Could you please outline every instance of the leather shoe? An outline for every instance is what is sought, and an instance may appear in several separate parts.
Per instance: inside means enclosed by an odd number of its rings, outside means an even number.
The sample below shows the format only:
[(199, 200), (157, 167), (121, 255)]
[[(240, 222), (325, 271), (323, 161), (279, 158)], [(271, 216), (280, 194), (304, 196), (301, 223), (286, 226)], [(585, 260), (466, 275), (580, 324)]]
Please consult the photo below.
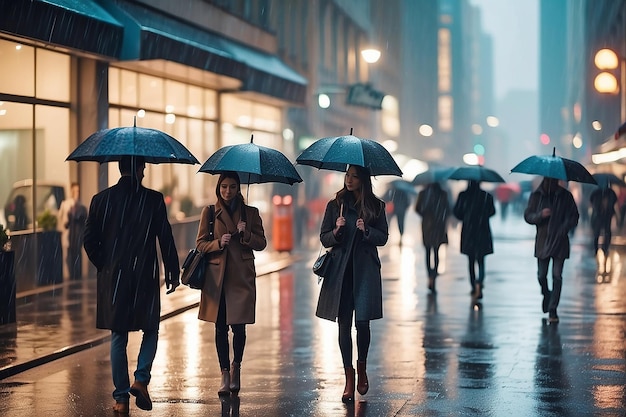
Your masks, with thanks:
[(147, 386), (144, 382), (135, 380), (130, 389), (130, 394), (136, 397), (136, 404), (140, 409), (148, 411), (152, 409), (152, 402), (149, 395), (147, 390)]
[(114, 406), (113, 407), (113, 411), (118, 414), (127, 415), (129, 414), (129, 403), (127, 402), (116, 402)]

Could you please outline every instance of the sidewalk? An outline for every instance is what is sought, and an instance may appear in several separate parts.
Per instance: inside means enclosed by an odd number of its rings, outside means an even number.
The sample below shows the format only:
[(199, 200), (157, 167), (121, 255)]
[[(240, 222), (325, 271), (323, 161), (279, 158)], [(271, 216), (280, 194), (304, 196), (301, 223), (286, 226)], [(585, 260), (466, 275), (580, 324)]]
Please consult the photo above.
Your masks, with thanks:
[[(17, 323), (0, 326), (0, 380), (46, 363), (109, 341), (110, 331), (95, 328), (96, 296), (96, 278), (85, 278), (79, 281), (66, 281), (61, 284), (44, 287), (35, 290), (17, 294), (16, 308), (17, 312)], [(181, 284), (173, 294), (166, 295), (165, 285), (161, 286), (161, 321), (198, 306), (200, 293)], [(257, 273), (259, 277), (285, 268), (298, 259), (297, 255), (269, 251), (255, 252)]]

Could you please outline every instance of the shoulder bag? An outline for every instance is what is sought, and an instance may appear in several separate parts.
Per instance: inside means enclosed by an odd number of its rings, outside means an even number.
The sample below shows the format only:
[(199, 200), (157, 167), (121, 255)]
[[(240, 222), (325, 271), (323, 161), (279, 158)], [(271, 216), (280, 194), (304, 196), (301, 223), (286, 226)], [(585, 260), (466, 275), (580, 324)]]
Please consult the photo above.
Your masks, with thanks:
[(322, 279), (326, 276), (330, 269), (332, 258), (332, 249), (327, 249), (322, 255), (320, 250), (320, 254), (314, 263), (312, 269), (314, 273), (318, 276), (318, 285)]
[[(182, 266), (181, 282), (193, 289), (203, 289), (207, 263), (206, 256), (207, 254), (200, 251), (196, 248), (193, 248), (188, 254)], [(209, 239), (213, 241), (214, 235), (214, 221), (215, 209), (214, 205), (209, 205)]]

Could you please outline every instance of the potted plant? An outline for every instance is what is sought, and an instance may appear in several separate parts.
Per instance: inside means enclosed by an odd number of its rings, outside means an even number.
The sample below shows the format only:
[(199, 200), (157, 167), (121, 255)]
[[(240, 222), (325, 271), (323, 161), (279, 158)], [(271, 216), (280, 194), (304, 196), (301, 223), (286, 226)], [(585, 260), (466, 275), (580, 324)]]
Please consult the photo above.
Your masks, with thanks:
[(57, 218), (51, 211), (47, 209), (37, 217), (37, 227), (43, 230), (37, 234), (37, 239), (38, 255), (40, 260), (37, 272), (37, 285), (45, 285), (59, 283), (63, 281), (63, 260), (61, 242), (61, 232), (56, 230)]
[(15, 257), (14, 253), (10, 248), (10, 239), (7, 231), (4, 227), (4, 225), (0, 225), (0, 325), (16, 322), (15, 293), (16, 287), (14, 263)]

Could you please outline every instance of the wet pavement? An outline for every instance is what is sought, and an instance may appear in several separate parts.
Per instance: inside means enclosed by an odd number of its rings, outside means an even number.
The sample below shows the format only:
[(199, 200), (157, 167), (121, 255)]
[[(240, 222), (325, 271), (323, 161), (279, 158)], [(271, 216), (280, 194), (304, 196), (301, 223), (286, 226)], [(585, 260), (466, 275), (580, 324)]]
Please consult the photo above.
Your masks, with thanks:
[[(470, 299), (466, 257), (458, 253), (459, 229), (452, 229), (435, 295), (428, 293), (418, 219), (410, 214), (406, 230), (414, 230), (399, 248), (396, 224), (391, 222), (391, 241), (382, 251), (385, 319), (372, 322), (372, 341), (368, 363), (370, 391), (350, 407), (340, 402), (344, 379), (338, 347), (336, 324), (318, 319), (314, 315), (319, 287), (309, 268), (319, 249), (312, 235), (310, 250), (297, 250), (289, 268), (258, 277), (257, 324), (248, 326), (247, 343), (242, 370), (242, 389), (239, 396), (222, 402), (217, 395), (219, 372), (213, 339), (213, 324), (197, 321), (198, 292), (186, 289), (162, 298), (164, 316), (150, 390), (155, 408), (150, 412), (140, 410), (131, 402), (131, 415), (174, 416), (453, 416), (622, 416), (626, 414), (626, 285), (621, 267), (626, 248), (616, 245), (611, 252), (611, 272), (598, 275), (586, 228), (580, 225), (573, 239), (571, 258), (565, 264), (563, 293), (559, 310), (560, 324), (548, 324), (541, 310), (541, 296), (535, 275), (536, 261), (532, 256), (534, 229), (517, 219), (493, 219), (495, 254), (486, 258), (487, 273), (483, 300), (477, 304)], [(1, 369), (5, 376), (0, 382), (0, 415), (20, 416), (41, 415), (88, 416), (112, 415), (112, 386), (108, 353), (108, 333), (94, 329), (93, 282), (86, 281), (61, 290), (53, 296), (33, 296), (18, 305), (18, 326), (2, 330)], [(129, 358), (133, 366), (140, 339), (136, 332), (129, 342)], [(258, 261), (259, 272), (274, 259), (271, 254), (263, 254)], [(65, 349), (78, 351), (65, 356)]]

